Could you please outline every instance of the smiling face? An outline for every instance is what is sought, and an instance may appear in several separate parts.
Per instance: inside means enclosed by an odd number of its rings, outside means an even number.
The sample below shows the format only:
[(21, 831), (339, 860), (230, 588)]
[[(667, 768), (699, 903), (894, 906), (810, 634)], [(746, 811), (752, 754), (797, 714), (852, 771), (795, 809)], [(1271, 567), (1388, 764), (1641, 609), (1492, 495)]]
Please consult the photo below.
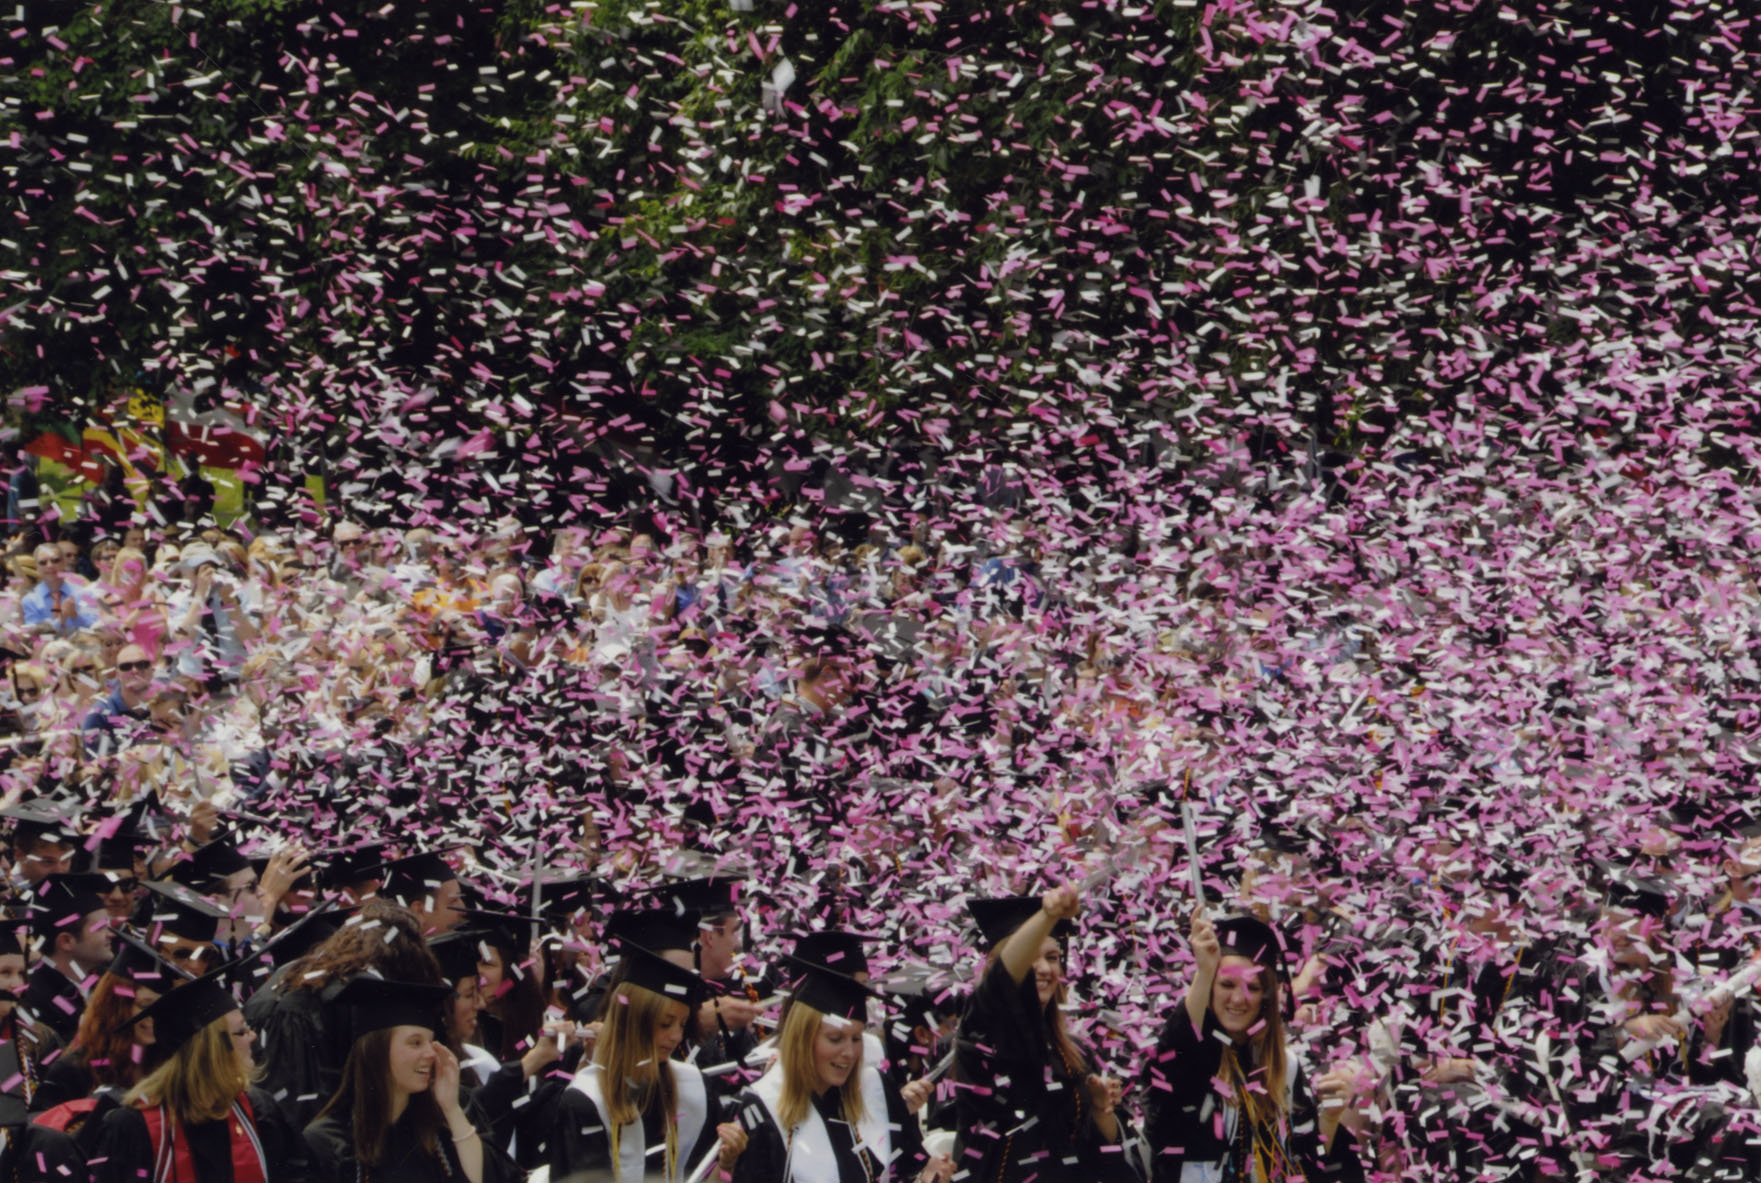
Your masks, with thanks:
[[(157, 1002), (161, 996), (159, 992), (145, 985), (135, 984), (133, 990), (130, 1017), (136, 1019), (143, 1011)], [(152, 1046), (155, 1042), (154, 1020), (149, 1018), (134, 1023), (132, 1028), (135, 1044), (142, 1047)]]
[(860, 1064), (863, 1041), (861, 1025), (828, 1015), (823, 1018), (814, 1045), (814, 1060), (817, 1079), (815, 1092), (841, 1088)]
[(1062, 976), (1061, 949), (1057, 941), (1048, 937), (1042, 943), (1032, 967), (1038, 999), (1042, 1007), (1048, 1005), (1055, 999)]
[(451, 1033), (455, 1041), (461, 1044), (475, 1041), (478, 1033), (478, 1016), (484, 1005), (477, 977), (472, 977), (457, 981), (451, 1005), (450, 1023)]
[(1221, 959), (1212, 989), (1211, 1009), (1221, 1027), (1233, 1039), (1243, 1038), (1260, 1019), (1267, 1002), (1266, 971), (1250, 959), (1227, 954)]
[(389, 1063), (391, 1083), (394, 1089), (406, 1094), (426, 1092), (431, 1086), (436, 1058), (435, 1045), (432, 1032), (427, 1027), (404, 1025), (393, 1028), (389, 1049)]

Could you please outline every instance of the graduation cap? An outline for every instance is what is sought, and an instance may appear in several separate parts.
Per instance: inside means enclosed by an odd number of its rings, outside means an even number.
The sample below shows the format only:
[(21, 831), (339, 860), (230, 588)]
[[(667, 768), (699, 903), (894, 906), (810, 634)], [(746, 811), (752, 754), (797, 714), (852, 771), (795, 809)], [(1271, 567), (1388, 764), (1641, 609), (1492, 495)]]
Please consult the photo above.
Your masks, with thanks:
[(1273, 969), (1278, 979), (1287, 983), (1290, 979), (1282, 942), (1271, 927), (1252, 915), (1233, 915), (1216, 920), (1214, 926), (1219, 942), (1221, 955), (1242, 957)]
[(95, 869), (127, 869), (132, 875), (137, 852), (159, 845), (171, 831), (172, 820), (158, 811), (157, 794), (149, 793), (120, 814), (105, 819), (98, 828), (99, 837), (94, 852)]
[(1618, 865), (1599, 861), (1596, 866), (1605, 880), (1605, 906), (1630, 911), (1654, 918), (1664, 918), (1669, 912), (1670, 897), (1666, 886), (1655, 880), (1641, 877)]
[(789, 934), (795, 942), (790, 961), (821, 965), (841, 974), (869, 973), (869, 966), (863, 945), (863, 936), (837, 928), (817, 931)]
[(28, 915), (0, 915), (0, 956), (26, 956), (25, 944), (34, 919)]
[[(996, 947), (1043, 908), (1042, 898), (1034, 896), (1006, 897), (968, 899), (967, 906), (978, 926), (987, 947)], [(1071, 919), (1061, 919), (1054, 924), (1049, 935), (1063, 942), (1075, 934), (1075, 927)]]
[(98, 885), (109, 883), (105, 877), (82, 873), (66, 874), (58, 873), (47, 876), (38, 886), (31, 900), (31, 929), (34, 934), (51, 939), (59, 933), (78, 926), (87, 915), (107, 909)]
[(335, 997), (334, 1001), (347, 1008), (352, 1039), (357, 1040), (376, 1031), (399, 1026), (425, 1027), (436, 1033), (444, 1030), (442, 1006), (451, 998), (453, 986), (387, 980), (367, 974), (355, 976)]
[(532, 916), (534, 895), (536, 893), (541, 916), (550, 919), (566, 919), (591, 906), (596, 896), (604, 894), (604, 885), (595, 877), (568, 873), (552, 876), (540, 872), (537, 879), (523, 882), (516, 893), (516, 909), (528, 917)]
[(209, 1025), (240, 1008), (231, 988), (231, 974), (234, 964), (221, 966), (204, 976), (175, 987), (139, 1013), (118, 1026), (117, 1030), (126, 1030), (145, 1020), (152, 1019), (155, 1051), (168, 1059)]
[(199, 848), (188, 858), (177, 863), (168, 873), (173, 881), (198, 890), (204, 890), (220, 884), (229, 876), (252, 867), (252, 862), (231, 842), (223, 839), (209, 842)]
[(658, 952), (670, 950), (690, 951), (698, 939), (701, 916), (696, 910), (646, 909), (625, 909), (614, 912), (606, 923), (603, 934), (606, 940)]
[(801, 974), (790, 989), (791, 1004), (806, 1006), (825, 1015), (866, 1024), (868, 998), (884, 998), (881, 993), (848, 976), (812, 962), (786, 956), (786, 961)]
[(643, 947), (627, 944), (623, 946), (617, 971), (622, 984), (635, 985), (695, 1009), (707, 996), (707, 988), (701, 976), (692, 969), (681, 967)]
[(0, 816), (13, 821), (13, 845), (21, 848), (44, 839), (67, 845), (77, 845), (81, 840), (78, 817), (81, 807), (79, 802), (52, 797), (37, 797), (0, 810)]
[(478, 909), (464, 911), (464, 929), (473, 933), (479, 941), (494, 947), (515, 960), (526, 957), (543, 919), (536, 921), (528, 914)]
[(459, 878), (457, 873), (440, 854), (430, 852), (406, 856), (383, 864), (382, 894), (400, 903), (420, 900), (434, 893), (440, 885)]
[(385, 874), (385, 844), (380, 841), (351, 847), (339, 847), (313, 852), (309, 862), (314, 883), (320, 890), (333, 890), (381, 877)]
[(482, 946), (485, 934), (480, 931), (460, 930), (434, 937), (428, 941), (428, 946), (440, 967), (444, 978), (451, 984), (476, 976), (484, 959)]
[(681, 911), (694, 911), (707, 918), (736, 912), (741, 887), (745, 882), (743, 875), (686, 879), (653, 888), (648, 894), (657, 901)]
[(178, 982), (191, 980), (194, 976), (172, 964), (153, 949), (125, 929), (119, 929), (113, 933), (117, 943), (117, 951), (106, 972), (163, 992)]
[(143, 930), (163, 932), (197, 943), (212, 943), (216, 941), (224, 923), (232, 918), (229, 912), (183, 884), (169, 881), (149, 881), (143, 884), (150, 894), (137, 906), (134, 922)]

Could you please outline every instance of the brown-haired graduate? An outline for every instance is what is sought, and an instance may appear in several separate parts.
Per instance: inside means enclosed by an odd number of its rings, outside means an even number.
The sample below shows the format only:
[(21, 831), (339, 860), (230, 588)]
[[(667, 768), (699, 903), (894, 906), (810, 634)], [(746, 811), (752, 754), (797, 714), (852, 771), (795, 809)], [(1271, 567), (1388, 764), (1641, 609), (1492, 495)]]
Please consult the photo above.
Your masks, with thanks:
[[(790, 1002), (777, 1037), (778, 1057), (742, 1097), (741, 1125), (750, 1131), (749, 1142), (734, 1168), (732, 1183), (947, 1183), (954, 1171), (953, 1161), (945, 1156), (931, 1160), (923, 1150), (919, 1127), (901, 1093), (865, 1055), (868, 998), (877, 995), (855, 980), (811, 962), (789, 959), (801, 975), (791, 990)], [(917, 1098), (919, 1106), (929, 1091), (925, 1085)]]
[(519, 1169), (485, 1136), (489, 1127), (468, 1114), (460, 1093), (461, 1065), (437, 1037), (443, 1029), (442, 1008), (453, 992), (449, 986), (385, 980), (365, 975), (353, 979), (334, 1000), (345, 1012), (354, 1037), (338, 1089), (304, 1133), (317, 1179), (342, 1183), (512, 1183), (520, 1177)]
[(160, 1183), (304, 1183), (309, 1177), (304, 1143), (267, 1092), (252, 1086), (254, 1036), (227, 984), (229, 966), (171, 990), (129, 1022), (153, 1022), (156, 1045), (167, 1058), (128, 1092), (122, 1105), (105, 1113), (90, 1163), (93, 1183)]
[(1250, 916), (1227, 917), (1214, 923), (1200, 910), (1189, 927), (1197, 968), (1183, 1005), (1166, 1021), (1148, 1072), (1146, 1136), (1151, 1151), (1152, 1183), (1280, 1183), (1288, 1179), (1360, 1181), (1365, 1177), (1348, 1123), (1359, 1120), (1351, 1104), (1352, 1080), (1348, 1070), (1332, 1071), (1316, 1079), (1313, 1095), (1286, 1044), (1282, 1005), (1290, 984), (1279, 939), (1269, 926)]
[(1063, 940), (1074, 932), (1071, 922), (1080, 910), (1080, 894), (1068, 884), (1038, 898), (1026, 897), (971, 901), (969, 907), (991, 949), (983, 975), (959, 1024), (956, 1067), (956, 1162), (967, 1178), (993, 1183), (1111, 1183), (1136, 1180), (1139, 1174), (1124, 1151), (1125, 1130), (1117, 1109), (1121, 1086), (1098, 1072), (1095, 1058), (1067, 1034), (1061, 1004), (1065, 996)]
[(719, 1154), (724, 1166), (745, 1146), (746, 1135), (732, 1122), (717, 1127), (703, 1075), (692, 1065), (670, 1058), (684, 1039), (689, 1018), (703, 998), (702, 980), (696, 973), (627, 942), (622, 947), (618, 979), (604, 1003), (593, 1061), (579, 1072), (563, 1095), (548, 1145), (549, 1183), (680, 1183), (694, 1165), (721, 1143)]

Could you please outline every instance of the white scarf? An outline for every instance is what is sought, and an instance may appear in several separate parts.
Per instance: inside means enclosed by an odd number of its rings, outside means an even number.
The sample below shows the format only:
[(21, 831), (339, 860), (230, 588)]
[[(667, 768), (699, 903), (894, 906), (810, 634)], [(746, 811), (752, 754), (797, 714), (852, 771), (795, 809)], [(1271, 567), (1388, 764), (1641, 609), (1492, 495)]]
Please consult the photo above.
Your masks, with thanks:
[[(764, 1104), (770, 1119), (782, 1133), (788, 1152), (783, 1179), (778, 1183), (841, 1183), (831, 1141), (824, 1120), (810, 1102), (806, 1118), (792, 1130), (784, 1128), (779, 1116), (782, 1087), (782, 1072), (779, 1064), (773, 1064), (751, 1088)], [(889, 1171), (891, 1159), (890, 1131), (884, 1082), (877, 1068), (864, 1063), (859, 1080), (865, 1114), (853, 1131), (858, 1148), (866, 1148), (880, 1165), (883, 1172)]]
[[(678, 1161), (673, 1162), (670, 1174), (662, 1170), (649, 1173), (646, 1169), (646, 1148), (642, 1121), (638, 1119), (619, 1128), (618, 1157), (613, 1177), (616, 1183), (635, 1183), (646, 1180), (660, 1180), (666, 1183), (680, 1183), (692, 1164), (683, 1161), (695, 1147), (708, 1119), (707, 1093), (701, 1073), (694, 1066), (669, 1060), (678, 1103), (677, 1128)], [(588, 1097), (609, 1129), (608, 1110), (603, 1091), (603, 1070), (594, 1062), (577, 1074), (569, 1086)]]

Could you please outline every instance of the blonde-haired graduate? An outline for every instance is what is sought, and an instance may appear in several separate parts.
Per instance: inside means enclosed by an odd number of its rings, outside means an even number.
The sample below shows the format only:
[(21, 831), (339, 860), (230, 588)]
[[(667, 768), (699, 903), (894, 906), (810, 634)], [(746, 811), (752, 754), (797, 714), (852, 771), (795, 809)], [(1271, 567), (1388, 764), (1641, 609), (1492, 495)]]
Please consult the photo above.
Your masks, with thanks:
[(703, 1076), (694, 1065), (671, 1058), (685, 1038), (688, 1021), (705, 995), (701, 977), (694, 972), (636, 945), (623, 945), (620, 982), (603, 1003), (593, 1061), (577, 1074), (562, 1095), (548, 1144), (549, 1183), (681, 1183), (701, 1157), (716, 1149), (727, 1164), (745, 1143), (745, 1135), (733, 1122), (717, 1126)]
[(790, 964), (799, 972), (776, 1041), (777, 1056), (768, 1069), (741, 1097), (740, 1123), (749, 1133), (749, 1143), (734, 1166), (732, 1183), (948, 1183), (955, 1165), (947, 1156), (931, 1158), (924, 1150), (918, 1124), (911, 1116), (929, 1094), (923, 1082), (910, 1103), (865, 1054), (868, 999), (877, 995), (855, 979), (811, 962), (790, 958)]
[(304, 1183), (308, 1178), (306, 1144), (270, 1095), (252, 1083), (257, 1075), (251, 1049), (255, 1038), (227, 984), (228, 966), (171, 990), (129, 1022), (152, 1022), (155, 1045), (164, 1061), (129, 1091), (121, 1105), (106, 1112), (90, 1162), (94, 1183), (134, 1183), (175, 1179), (180, 1183)]

